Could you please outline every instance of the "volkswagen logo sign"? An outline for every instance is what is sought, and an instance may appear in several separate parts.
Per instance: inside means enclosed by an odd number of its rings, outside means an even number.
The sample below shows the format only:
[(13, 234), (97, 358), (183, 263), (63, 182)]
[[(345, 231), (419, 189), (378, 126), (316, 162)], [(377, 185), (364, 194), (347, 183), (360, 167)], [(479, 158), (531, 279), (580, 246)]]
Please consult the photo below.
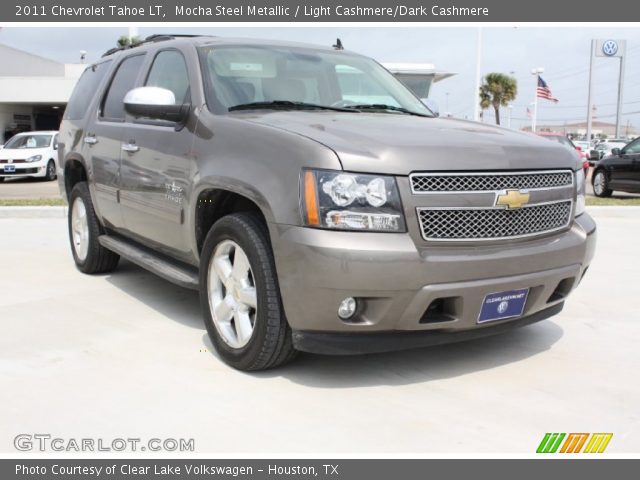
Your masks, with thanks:
[(613, 56), (617, 54), (618, 50), (618, 45), (616, 41), (612, 40), (606, 40), (602, 45), (602, 51), (604, 55), (609, 56)]
[(498, 313), (502, 314), (506, 312), (507, 309), (509, 304), (508, 301), (501, 301), (498, 306), (497, 309)]
[(8, 163), (11, 164), (13, 163), (13, 159), (8, 159)]

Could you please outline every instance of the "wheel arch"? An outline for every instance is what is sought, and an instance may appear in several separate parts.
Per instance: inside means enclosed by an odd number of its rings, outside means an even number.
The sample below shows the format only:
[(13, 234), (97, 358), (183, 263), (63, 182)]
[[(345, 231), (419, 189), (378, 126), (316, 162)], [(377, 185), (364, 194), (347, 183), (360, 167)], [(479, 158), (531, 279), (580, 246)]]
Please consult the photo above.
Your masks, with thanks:
[(67, 200), (69, 199), (71, 192), (76, 184), (82, 181), (88, 181), (88, 173), (85, 165), (81, 158), (77, 157), (71, 157), (65, 161), (63, 172), (65, 191)]
[(258, 194), (254, 191), (245, 191), (241, 194), (237, 191), (216, 186), (208, 186), (200, 189), (194, 197), (195, 208), (193, 214), (193, 231), (195, 248), (199, 256), (208, 233), (216, 221), (229, 214), (241, 212), (256, 212), (266, 225), (273, 220), (273, 215), (264, 198), (257, 198)]

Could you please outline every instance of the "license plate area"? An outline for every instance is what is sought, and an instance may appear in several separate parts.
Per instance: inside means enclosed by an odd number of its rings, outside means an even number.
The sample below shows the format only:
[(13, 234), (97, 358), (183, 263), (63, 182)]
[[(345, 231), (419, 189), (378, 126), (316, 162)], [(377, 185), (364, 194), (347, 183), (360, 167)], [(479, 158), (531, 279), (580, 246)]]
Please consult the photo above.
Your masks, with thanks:
[(529, 288), (525, 288), (492, 293), (486, 295), (483, 301), (477, 323), (483, 323), (511, 318), (519, 317), (523, 314), (529, 292)]
[(15, 171), (15, 165), (4, 165), (4, 173), (14, 173)]

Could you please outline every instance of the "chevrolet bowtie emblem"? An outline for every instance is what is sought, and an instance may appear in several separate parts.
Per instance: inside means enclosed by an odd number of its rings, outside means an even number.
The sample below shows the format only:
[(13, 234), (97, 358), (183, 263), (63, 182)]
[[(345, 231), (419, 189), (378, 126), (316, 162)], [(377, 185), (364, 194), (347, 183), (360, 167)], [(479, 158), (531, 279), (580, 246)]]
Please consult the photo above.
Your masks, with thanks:
[(495, 206), (505, 206), (508, 210), (514, 209), (518, 209), (527, 204), (530, 198), (530, 194), (519, 190), (505, 190), (497, 195)]

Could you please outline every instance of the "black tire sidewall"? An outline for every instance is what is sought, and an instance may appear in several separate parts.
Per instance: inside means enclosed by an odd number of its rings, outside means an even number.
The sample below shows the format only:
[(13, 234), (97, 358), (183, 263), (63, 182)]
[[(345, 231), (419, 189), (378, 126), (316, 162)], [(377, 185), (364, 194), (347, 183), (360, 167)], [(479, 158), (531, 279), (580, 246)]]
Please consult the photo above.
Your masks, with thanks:
[[(268, 331), (269, 321), (282, 313), (282, 309), (275, 274), (275, 267), (270, 245), (265, 240), (263, 233), (248, 223), (239, 222), (235, 218), (246, 214), (235, 214), (223, 218), (215, 224), (207, 236), (201, 254), (200, 283), (200, 295), (205, 323), (209, 336), (216, 349), (226, 362), (232, 366), (242, 370), (251, 369), (251, 365), (260, 356)], [(231, 347), (223, 340), (214, 323), (208, 298), (209, 284), (208, 271), (211, 258), (216, 247), (225, 240), (232, 240), (242, 248), (249, 259), (256, 288), (258, 307), (253, 333), (248, 343), (243, 347), (237, 349)], [(274, 282), (278, 296), (278, 302), (269, 297), (267, 282)], [(262, 266), (266, 262), (270, 266), (269, 271), (274, 278), (267, 278), (267, 274)]]
[[(55, 163), (53, 160), (49, 160), (49, 162), (47, 163), (45, 179), (47, 181), (51, 181), (55, 180), (57, 176), (55, 170)], [(50, 166), (53, 165), (53, 175), (49, 176)]]
[[(602, 169), (597, 169), (593, 174), (592, 186), (593, 190), (595, 196), (600, 198), (607, 197), (611, 196), (612, 190), (608, 186), (608, 180), (606, 171)], [(602, 175), (604, 180), (602, 192), (598, 194), (595, 188), (595, 181), (598, 175)]]
[[(86, 273), (87, 268), (93, 261), (93, 256), (97, 254), (97, 250), (100, 246), (98, 239), (101, 232), (100, 226), (94, 212), (91, 201), (88, 185), (84, 182), (80, 182), (73, 187), (69, 200), (68, 225), (69, 240), (71, 245), (72, 255), (77, 268)], [(72, 223), (72, 211), (76, 199), (80, 199), (84, 204), (87, 218), (89, 234), (89, 244), (86, 258), (82, 261), (78, 258), (73, 240)]]

